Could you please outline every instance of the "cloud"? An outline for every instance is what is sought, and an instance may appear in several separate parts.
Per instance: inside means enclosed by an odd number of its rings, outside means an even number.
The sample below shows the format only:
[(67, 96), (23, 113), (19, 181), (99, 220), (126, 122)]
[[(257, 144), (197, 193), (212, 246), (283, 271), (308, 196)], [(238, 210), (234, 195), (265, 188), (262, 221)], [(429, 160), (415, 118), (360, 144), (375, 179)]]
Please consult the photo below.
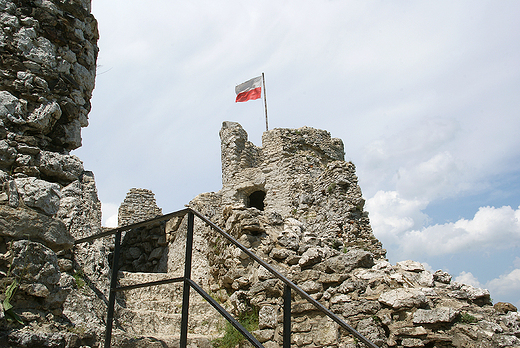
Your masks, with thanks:
[(518, 295), (520, 292), (520, 269), (517, 268), (510, 272), (506, 274), (502, 275), (498, 278), (488, 281), (485, 285), (486, 288), (489, 289), (491, 294), (494, 299), (498, 299), (502, 298), (511, 299), (508, 301), (513, 301), (517, 300), (516, 304), (517, 308), (520, 304), (520, 300), (518, 300)]
[(410, 230), (402, 234), (403, 242), (401, 246), (405, 254), (422, 254), (437, 255), (469, 251), (494, 251), (513, 248), (520, 246), (520, 206), (516, 211), (507, 205), (499, 208), (491, 207), (481, 207), (471, 220), (461, 219), (454, 223), (438, 224), (426, 227), (420, 230)]
[(520, 246), (520, 207), (514, 211), (509, 205), (498, 208), (492, 207), (481, 207), (472, 219), (460, 219), (456, 222), (426, 226), (429, 217), (421, 211), (428, 205), (428, 201), (416, 199), (404, 199), (397, 191), (379, 191), (371, 198), (367, 200), (366, 208), (370, 213), (370, 219), (375, 235), (385, 244), (397, 244), (397, 251), (403, 259), (428, 255), (432, 256), (467, 251), (494, 251), (508, 249)]
[(117, 227), (118, 225), (118, 210), (119, 206), (118, 204), (110, 203), (103, 203), (102, 201), (101, 211), (102, 209), (102, 226), (109, 227)]
[(434, 155), (426, 161), (419, 163), (410, 169), (404, 168), (400, 169), (397, 175), (397, 190), (405, 197), (421, 197), (430, 201), (438, 198), (449, 197), (453, 196), (462, 191), (466, 191), (472, 186), (464, 180), (465, 176), (464, 174), (465, 170), (463, 163), (452, 155), (448, 150)]
[(428, 202), (419, 200), (408, 200), (401, 197), (397, 191), (378, 191), (373, 197), (367, 200), (366, 205), (366, 209), (370, 214), (370, 220), (372, 227), (378, 238), (385, 244), (385, 242), (392, 243), (398, 243), (401, 234), (414, 229), (421, 228), (427, 221), (427, 215), (421, 212), (427, 206)]
[(454, 280), (457, 282), (474, 286), (474, 287), (481, 288), (483, 287), (475, 276), (470, 272), (468, 272), (462, 271)]

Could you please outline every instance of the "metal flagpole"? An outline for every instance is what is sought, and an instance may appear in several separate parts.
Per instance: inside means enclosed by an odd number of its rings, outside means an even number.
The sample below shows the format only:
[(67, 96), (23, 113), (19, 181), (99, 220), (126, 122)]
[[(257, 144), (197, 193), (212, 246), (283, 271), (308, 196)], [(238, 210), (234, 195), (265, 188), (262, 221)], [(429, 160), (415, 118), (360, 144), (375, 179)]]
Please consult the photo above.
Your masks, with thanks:
[(268, 124), (267, 107), (266, 97), (265, 80), (264, 73), (262, 72), (263, 89), (264, 101), (265, 109), (266, 127), (266, 131), (268, 131)]

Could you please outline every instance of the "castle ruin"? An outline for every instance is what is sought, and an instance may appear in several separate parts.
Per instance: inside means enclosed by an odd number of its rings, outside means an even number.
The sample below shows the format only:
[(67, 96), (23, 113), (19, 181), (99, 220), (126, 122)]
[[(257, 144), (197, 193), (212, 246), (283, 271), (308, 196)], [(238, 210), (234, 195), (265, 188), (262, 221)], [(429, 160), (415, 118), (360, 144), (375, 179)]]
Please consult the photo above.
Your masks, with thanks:
[[(90, 0), (0, 0), (0, 303), (0, 347), (54, 347), (77, 348), (101, 346), (105, 329), (110, 266), (113, 260), (113, 236), (74, 246), (76, 240), (102, 232), (101, 209), (94, 177), (70, 151), (81, 146), (81, 128), (87, 126), (96, 71), (98, 24), (90, 12)], [(520, 316), (512, 304), (491, 304), (489, 291), (450, 281), (452, 276), (442, 271), (431, 272), (418, 262), (406, 261), (391, 265), (381, 244), (373, 235), (353, 164), (344, 160), (343, 141), (331, 138), (329, 132), (306, 127), (295, 129), (274, 129), (264, 133), (261, 148), (248, 141), (246, 131), (236, 122), (224, 122), (220, 132), (222, 151), (222, 190), (198, 195), (188, 205), (203, 214), (380, 347), (520, 347)], [(268, 348), (281, 346), (281, 283), (247, 257), (241, 250), (223, 241), (199, 220), (195, 225), (193, 278), (236, 317), (253, 312), (253, 334)], [(178, 347), (182, 287), (172, 284), (127, 292), (117, 297), (113, 347)], [(123, 236), (120, 285), (180, 275), (184, 264), (186, 219), (176, 219), (129, 231)], [(293, 299), (292, 345), (299, 347), (329, 347), (356, 348), (362, 345), (296, 295)], [(189, 338), (191, 346), (209, 347), (225, 337), (225, 324), (207, 303), (193, 293), (190, 306)], [(162, 214), (150, 190), (132, 189), (120, 208), (119, 224), (125, 225)]]

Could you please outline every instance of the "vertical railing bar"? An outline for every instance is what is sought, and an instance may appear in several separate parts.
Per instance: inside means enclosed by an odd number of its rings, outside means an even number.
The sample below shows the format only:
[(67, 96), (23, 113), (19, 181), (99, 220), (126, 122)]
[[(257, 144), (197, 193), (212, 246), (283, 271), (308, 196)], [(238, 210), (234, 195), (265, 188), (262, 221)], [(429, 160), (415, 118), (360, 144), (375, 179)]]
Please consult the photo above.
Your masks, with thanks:
[(197, 292), (214, 308), (239, 332), (241, 333), (243, 337), (247, 339), (254, 347), (262, 348), (264, 347), (248, 330), (244, 328), (242, 324), (238, 321), (230, 314), (216, 301), (197, 284), (193, 280), (189, 280), (192, 288)]
[(185, 263), (184, 280), (183, 291), (182, 314), (181, 321), (181, 325), (180, 348), (186, 348), (187, 344), (188, 322), (189, 299), (190, 291), (190, 285), (192, 260), (193, 235), (194, 225), (194, 216), (193, 212), (189, 211), (188, 213), (187, 234), (186, 242)]
[(284, 287), (283, 302), (284, 300), (283, 309), (283, 348), (291, 348), (291, 287), (284, 283)]
[(112, 267), (111, 282), (109, 292), (109, 298), (107, 312), (107, 316), (105, 337), (105, 341), (104, 348), (110, 348), (114, 315), (115, 301), (116, 292), (118, 276), (118, 270), (121, 238), (122, 232), (118, 231), (115, 235), (114, 253), (112, 263)]

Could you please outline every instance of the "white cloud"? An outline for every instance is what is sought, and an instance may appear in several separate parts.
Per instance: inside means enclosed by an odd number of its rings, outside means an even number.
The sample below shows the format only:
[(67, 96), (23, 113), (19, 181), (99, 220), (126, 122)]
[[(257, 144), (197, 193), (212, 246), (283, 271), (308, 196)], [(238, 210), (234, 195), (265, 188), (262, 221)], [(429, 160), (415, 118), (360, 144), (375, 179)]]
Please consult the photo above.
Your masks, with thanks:
[(437, 255), (477, 250), (494, 251), (518, 247), (520, 243), (520, 209), (514, 210), (507, 205), (499, 208), (491, 207), (481, 207), (472, 220), (461, 219), (454, 223), (438, 224), (422, 228), (421, 230), (411, 230), (402, 234), (402, 241), (401, 248), (405, 254), (414, 255), (426, 254), (431, 255)]
[(483, 287), (475, 276), (470, 272), (468, 272), (462, 271), (454, 280), (457, 282), (465, 284), (475, 286), (473, 287), (481, 288)]
[(392, 243), (398, 243), (401, 234), (407, 231), (420, 228), (427, 222), (427, 215), (421, 212), (427, 206), (428, 202), (419, 200), (411, 200), (403, 199), (397, 191), (378, 191), (375, 196), (367, 200), (366, 205), (366, 209), (370, 214), (370, 221), (373, 229), (377, 237), (385, 244), (385, 242)]
[(491, 295), (494, 300), (500, 301), (501, 298), (505, 298), (505, 301), (509, 301), (514, 302), (517, 307), (520, 305), (520, 300), (519, 296), (520, 292), (520, 269), (517, 268), (509, 273), (502, 275), (498, 278), (488, 281), (485, 285), (486, 288), (490, 290)]
[(520, 257), (516, 257), (514, 261), (513, 262), (513, 266), (517, 268), (520, 268)]
[(425, 161), (418, 164), (409, 169), (405, 168), (400, 169), (398, 173), (397, 188), (400, 193), (405, 197), (419, 197), (431, 201), (437, 198), (448, 197), (453, 196), (462, 191), (467, 190), (470, 186), (465, 182), (464, 167), (460, 159), (455, 158), (448, 150), (434, 155)]
[(112, 203), (103, 203), (102, 201), (101, 211), (102, 209), (102, 226), (109, 227), (117, 227), (118, 225), (118, 211), (119, 205)]
[(397, 245), (397, 251), (400, 255), (399, 259), (416, 258), (425, 255), (438, 255), (476, 250), (489, 251), (508, 249), (520, 246), (520, 207), (515, 210), (508, 206), (498, 208), (492, 207), (481, 207), (471, 220), (461, 219), (453, 223), (438, 224), (427, 226), (428, 216), (422, 212), (428, 205), (428, 201), (403, 199), (397, 191), (378, 191), (373, 198), (367, 199), (366, 208), (370, 213), (370, 221), (375, 234), (383, 243)]

